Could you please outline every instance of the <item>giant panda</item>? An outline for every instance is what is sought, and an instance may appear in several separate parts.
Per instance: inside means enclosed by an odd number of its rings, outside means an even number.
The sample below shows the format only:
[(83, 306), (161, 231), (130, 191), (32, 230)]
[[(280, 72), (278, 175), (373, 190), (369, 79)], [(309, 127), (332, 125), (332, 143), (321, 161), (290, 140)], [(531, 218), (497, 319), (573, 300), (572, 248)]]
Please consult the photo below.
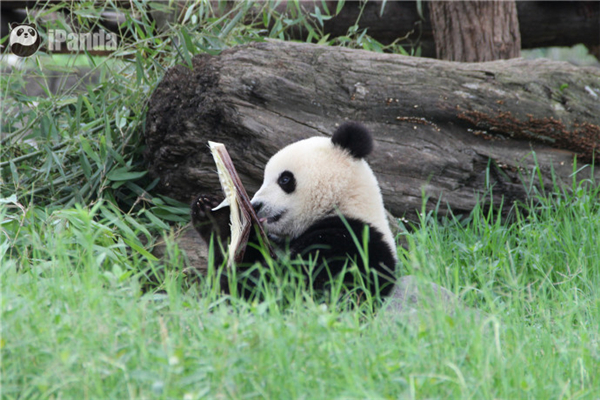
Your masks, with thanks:
[[(362, 124), (347, 121), (335, 131), (332, 137), (313, 137), (293, 143), (277, 152), (266, 164), (262, 185), (251, 200), (253, 206), (272, 244), (292, 260), (299, 258), (314, 261), (318, 268), (304, 273), (316, 292), (328, 291), (333, 278), (342, 277), (345, 288), (361, 292), (365, 288), (374, 296), (383, 297), (389, 295), (395, 281), (395, 269), (397, 261), (396, 245), (387, 220), (381, 193), (376, 177), (365, 160), (373, 148), (373, 138)], [(191, 204), (192, 224), (207, 242), (212, 237), (226, 243), (228, 239), (229, 207), (213, 210), (222, 200), (201, 195)], [(236, 270), (236, 274), (256, 263), (265, 264), (264, 253), (249, 245), (241, 265)], [(350, 263), (355, 263), (364, 283), (356, 284), (356, 276), (348, 272)], [(243, 293), (249, 293), (248, 286), (255, 284), (256, 273), (244, 281), (245, 289), (237, 288)], [(217, 250), (216, 263), (222, 262), (225, 256)], [(363, 241), (367, 230), (366, 257), (360, 255), (366, 249)], [(228, 279), (222, 279), (222, 284), (228, 292)], [(227, 246), (215, 246), (216, 250)]]

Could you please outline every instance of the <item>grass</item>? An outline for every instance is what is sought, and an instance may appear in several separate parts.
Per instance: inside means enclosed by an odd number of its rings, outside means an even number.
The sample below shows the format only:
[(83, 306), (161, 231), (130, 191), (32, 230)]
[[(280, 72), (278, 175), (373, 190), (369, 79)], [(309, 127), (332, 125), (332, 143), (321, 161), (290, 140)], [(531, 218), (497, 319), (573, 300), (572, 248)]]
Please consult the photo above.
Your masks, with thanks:
[[(574, 183), (568, 190), (555, 187), (531, 195), (531, 202), (512, 209), (510, 223), (479, 206), (469, 216), (440, 219), (435, 213), (423, 214), (419, 226), (400, 232), (409, 249), (400, 248), (400, 274), (443, 285), (481, 313), (481, 319), (465, 308), (450, 316), (434, 308), (413, 319), (398, 319), (366, 307), (350, 309), (343, 304), (316, 301), (284, 281), (266, 294), (264, 302), (249, 302), (217, 293), (210, 277), (191, 284), (183, 278), (183, 256), (169, 238), (171, 231), (189, 220), (187, 206), (153, 192), (155, 183), (145, 173), (141, 135), (148, 98), (169, 66), (188, 63), (191, 56), (200, 52), (216, 53), (233, 45), (267, 37), (289, 39), (288, 31), (301, 23), (310, 33), (308, 41), (378, 50), (383, 48), (355, 25), (344, 38), (329, 39), (319, 29), (327, 13), (315, 15), (312, 24), (292, 4), (285, 14), (271, 10), (274, 3), (238, 3), (224, 16), (203, 2), (187, 10), (183, 24), (168, 32), (157, 32), (145, 17), (143, 2), (132, 1), (125, 27), (129, 34), (112, 57), (37, 55), (2, 74), (2, 129), (0, 137), (0, 366), (2, 399), (54, 399), (349, 398), (499, 398), (600, 399), (600, 189), (595, 182)], [(24, 94), (30, 74), (44, 78), (53, 70), (86, 65), (101, 76), (100, 83), (34, 97)], [(88, 29), (98, 21), (88, 3), (64, 2), (45, 11), (70, 8)], [(154, 291), (143, 291), (147, 275), (164, 266), (166, 273)], [(149, 253), (157, 236), (167, 241), (167, 258), (159, 260)], [(256, 11), (254, 20), (242, 25), (251, 10)]]
[[(46, 215), (35, 209), (25, 210), (13, 221), (4, 214), (1, 267), (2, 291), (2, 398), (8, 398), (482, 398), (598, 398), (600, 394), (600, 292), (600, 212), (597, 189), (580, 187), (574, 194), (542, 198), (536, 211), (510, 225), (479, 209), (463, 222), (452, 218), (438, 223), (434, 215), (425, 216), (421, 227), (405, 235), (411, 247), (402, 254), (402, 271), (446, 286), (484, 314), (479, 320), (463, 309), (452, 316), (432, 310), (413, 323), (360, 309), (348, 311), (333, 304), (320, 304), (301, 298), (283, 307), (276, 296), (262, 303), (250, 303), (216, 294), (207, 281), (187, 286), (177, 271), (183, 267), (177, 259), (167, 260), (178, 267), (166, 276), (161, 293), (142, 293), (140, 272), (154, 262), (127, 250), (125, 233), (114, 226), (110, 216), (99, 216), (101, 206), (60, 211)], [(15, 247), (24, 252), (17, 257), (10, 256)]]

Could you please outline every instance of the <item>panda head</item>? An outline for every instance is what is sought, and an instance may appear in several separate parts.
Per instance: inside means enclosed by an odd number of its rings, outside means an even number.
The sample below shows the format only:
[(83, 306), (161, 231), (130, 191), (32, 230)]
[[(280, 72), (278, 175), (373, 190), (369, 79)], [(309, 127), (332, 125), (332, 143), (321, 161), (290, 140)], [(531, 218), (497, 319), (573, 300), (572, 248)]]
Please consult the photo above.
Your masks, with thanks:
[(331, 138), (315, 137), (299, 141), (282, 149), (269, 160), (265, 168), (263, 184), (253, 198), (252, 203), (261, 221), (269, 234), (281, 238), (296, 238), (304, 232), (313, 224), (321, 219), (341, 213), (346, 217), (359, 219), (381, 230), (386, 236), (389, 231), (379, 187), (374, 174), (364, 159), (373, 150), (373, 140), (366, 128), (359, 123), (349, 122), (339, 127)]
[(41, 38), (34, 24), (27, 24), (11, 23), (11, 30), (10, 39), (9, 43), (11, 47), (11, 51), (16, 55), (22, 57), (27, 57), (34, 54), (38, 49), (41, 43)]

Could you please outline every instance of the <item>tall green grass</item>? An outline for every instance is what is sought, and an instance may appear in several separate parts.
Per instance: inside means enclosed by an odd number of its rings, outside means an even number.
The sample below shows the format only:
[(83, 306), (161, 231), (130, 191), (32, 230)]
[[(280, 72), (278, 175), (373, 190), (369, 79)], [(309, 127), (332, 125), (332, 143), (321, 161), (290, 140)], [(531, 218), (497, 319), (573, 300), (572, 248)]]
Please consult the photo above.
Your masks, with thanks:
[[(410, 248), (401, 254), (401, 271), (446, 286), (482, 315), (478, 319), (461, 307), (453, 315), (434, 310), (424, 311), (414, 319), (397, 318), (383, 312), (374, 314), (365, 308), (350, 309), (334, 303), (315, 301), (299, 292), (295, 298), (284, 290), (271, 290), (263, 302), (248, 302), (216, 293), (209, 279), (189, 286), (175, 268), (165, 276), (161, 292), (142, 292), (140, 271), (157, 262), (127, 248), (127, 234), (115, 227), (111, 215), (101, 215), (100, 206), (59, 211), (46, 215), (37, 210), (21, 210), (19, 218), (8, 221), (4, 206), (0, 251), (2, 307), (2, 398), (393, 398), (598, 398), (600, 389), (597, 372), (600, 368), (600, 270), (598, 189), (581, 187), (575, 193), (540, 197), (534, 206), (523, 207), (514, 223), (505, 223), (479, 207), (466, 220), (448, 219), (437, 222), (436, 215), (431, 213), (414, 232), (404, 232)], [(19, 258), (9, 254), (19, 248)], [(126, 221), (135, 230), (135, 221)], [(180, 263), (175, 258), (163, 262)]]
[[(310, 22), (293, 1), (284, 13), (273, 10), (275, 3), (237, 3), (223, 14), (204, 1), (186, 9), (181, 24), (168, 31), (158, 31), (146, 14), (147, 7), (167, 8), (170, 4), (133, 1), (123, 29), (129, 34), (111, 57), (37, 55), (9, 70), (3, 65), (0, 179), (0, 397), (8, 399), (69, 398), (95, 399), (306, 398), (569, 398), (600, 399), (600, 245), (599, 187), (592, 181), (565, 190), (555, 186), (540, 194), (532, 190), (531, 202), (511, 210), (511, 221), (505, 221), (497, 211), (478, 206), (469, 216), (439, 219), (435, 212), (422, 214), (420, 224), (401, 233), (409, 248), (400, 252), (399, 272), (443, 285), (481, 314), (479, 318), (461, 307), (452, 315), (433, 308), (413, 318), (396, 318), (368, 307), (348, 307), (333, 300), (317, 299), (294, 286), (294, 279), (282, 279), (264, 288), (264, 301), (248, 301), (220, 294), (210, 276), (191, 283), (183, 273), (183, 255), (169, 238), (169, 231), (188, 220), (186, 206), (156, 194), (143, 165), (141, 136), (147, 100), (168, 67), (177, 64), (188, 65), (194, 53), (216, 53), (233, 45), (267, 37), (287, 39), (289, 30), (301, 24), (310, 32), (309, 41), (383, 50), (356, 26), (342, 39), (324, 37), (321, 28), (328, 13), (314, 14)], [(101, 76), (99, 83), (53, 93), (48, 86), (44, 97), (27, 97), (24, 89), (32, 75), (44, 78), (53, 70), (73, 69), (83, 65)], [(42, 14), (68, 7), (85, 28), (98, 23), (99, 10), (86, 2), (67, 2), (48, 6)], [(154, 240), (164, 235), (168, 254), (159, 260), (149, 253)], [(147, 276), (163, 270), (157, 290), (145, 291)], [(67, 26), (59, 19), (55, 27)]]

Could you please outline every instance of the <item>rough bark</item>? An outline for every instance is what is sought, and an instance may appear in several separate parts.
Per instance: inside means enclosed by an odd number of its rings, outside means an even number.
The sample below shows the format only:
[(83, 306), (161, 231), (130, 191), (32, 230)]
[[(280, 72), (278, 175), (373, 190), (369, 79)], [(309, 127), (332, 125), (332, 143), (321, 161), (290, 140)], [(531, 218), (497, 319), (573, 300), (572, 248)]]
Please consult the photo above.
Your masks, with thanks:
[[(150, 100), (145, 136), (150, 173), (159, 178), (162, 191), (182, 201), (189, 201), (199, 193), (220, 193), (218, 179), (206, 142), (210, 140), (224, 142), (250, 195), (260, 186), (264, 164), (277, 150), (294, 141), (316, 135), (331, 135), (337, 124), (346, 120), (361, 120), (374, 134), (376, 148), (369, 161), (379, 180), (386, 205), (393, 215), (414, 220), (422, 205), (422, 194), (428, 196), (427, 210), (439, 206), (441, 213), (449, 206), (456, 212), (470, 212), (487, 186), (493, 188), (493, 204), (498, 205), (503, 198), (505, 205), (526, 198), (534, 166), (539, 163), (545, 184), (551, 185), (551, 169), (555, 171), (558, 182), (571, 183), (574, 155), (578, 155), (578, 166), (591, 161), (600, 141), (600, 70), (592, 68), (578, 68), (562, 62), (514, 60), (466, 64), (288, 42), (264, 42), (225, 51), (219, 56), (200, 55), (193, 58), (193, 68), (179, 66), (169, 70)], [(588, 178), (590, 169), (584, 169), (579, 177)], [(596, 182), (600, 178), (596, 167)]]
[(494, 0), (492, 1), (455, 1), (451, 2), (443, 1), (433, 1), (429, 2), (430, 15), (436, 49), (436, 58), (450, 61), (473, 62), (489, 61), (519, 57), (521, 45), (516, 5), (514, 1), (506, 1)]

